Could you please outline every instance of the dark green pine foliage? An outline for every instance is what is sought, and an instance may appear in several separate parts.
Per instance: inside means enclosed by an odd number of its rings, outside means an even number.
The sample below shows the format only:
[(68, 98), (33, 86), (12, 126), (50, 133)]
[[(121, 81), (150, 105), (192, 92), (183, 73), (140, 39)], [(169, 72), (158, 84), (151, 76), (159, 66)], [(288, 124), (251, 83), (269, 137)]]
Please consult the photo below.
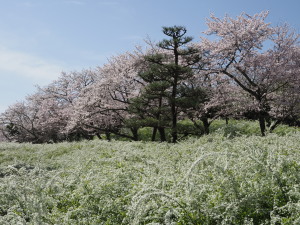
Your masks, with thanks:
[[(133, 99), (131, 99), (131, 103), (129, 107), (130, 112), (137, 116), (138, 116), (138, 120), (134, 120), (137, 127), (153, 127), (152, 141), (155, 141), (157, 131), (159, 132), (161, 141), (166, 141), (165, 128), (169, 126), (171, 119), (169, 111), (169, 105), (167, 100), (169, 95), (168, 90), (171, 84), (160, 76), (162, 72), (161, 69), (163, 69), (154, 64), (150, 64), (147, 70), (138, 74), (147, 84), (143, 90), (140, 96)], [(156, 61), (159, 57), (158, 55)]]
[(131, 110), (135, 113), (139, 115), (144, 126), (149, 126), (153, 127), (153, 140), (158, 129), (162, 142), (165, 138), (164, 130), (167, 126), (171, 128), (172, 141), (173, 143), (177, 142), (178, 137), (177, 122), (179, 114), (185, 106), (186, 102), (181, 100), (184, 97), (186, 101), (187, 96), (182, 95), (181, 90), (187, 90), (183, 88), (188, 81), (193, 75), (193, 65), (199, 62), (200, 58), (198, 50), (186, 45), (192, 41), (191, 37), (185, 36), (186, 32), (186, 28), (181, 26), (175, 26), (171, 27), (163, 27), (163, 33), (170, 38), (160, 41), (157, 47), (161, 48), (163, 53), (154, 54), (146, 56), (145, 59), (148, 64), (147, 69), (138, 75), (147, 83), (140, 97), (136, 98), (132, 100)]

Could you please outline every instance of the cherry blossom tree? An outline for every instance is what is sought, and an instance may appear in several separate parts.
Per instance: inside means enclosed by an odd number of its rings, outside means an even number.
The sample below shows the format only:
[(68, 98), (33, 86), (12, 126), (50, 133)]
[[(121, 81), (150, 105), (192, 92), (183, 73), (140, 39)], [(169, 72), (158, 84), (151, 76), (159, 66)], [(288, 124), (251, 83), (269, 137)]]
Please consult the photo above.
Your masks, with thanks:
[[(209, 134), (209, 128), (212, 122), (216, 119), (220, 117), (226, 117), (229, 113), (231, 116), (231, 109), (228, 103), (231, 102), (232, 86), (230, 85), (225, 85), (224, 86), (225, 82), (214, 84), (216, 81), (216, 77), (214, 77), (214, 83), (212, 78), (204, 73), (199, 73), (194, 75), (194, 78), (190, 80), (191, 84), (189, 90), (191, 97), (191, 101), (184, 111), (188, 118), (193, 122), (195, 127), (205, 134)], [(220, 87), (223, 85), (224, 89)]]
[(298, 80), (300, 75), (294, 73), (297, 64), (294, 60), (293, 55), (297, 46), (297, 42), (298, 36), (292, 32), (285, 26), (273, 27), (268, 23), (264, 22), (269, 12), (264, 12), (251, 16), (243, 13), (235, 19), (231, 18), (227, 16), (223, 19), (216, 18), (213, 14), (207, 22), (209, 28), (206, 34), (215, 35), (215, 39), (202, 38), (202, 42), (210, 53), (212, 62), (211, 67), (211, 72), (226, 76), (230, 79), (245, 92), (249, 95), (250, 99), (254, 101), (252, 105), (257, 114), (262, 135), (264, 136), (266, 131), (266, 120), (269, 116), (271, 104), (270, 96), (275, 93), (284, 88), (294, 81), (295, 75)]
[(271, 118), (277, 119), (271, 125), (270, 129), (273, 130), (281, 121), (290, 125), (299, 125), (300, 117), (300, 47), (294, 49), (294, 51), (291, 50), (289, 53), (291, 55), (289, 60), (286, 61), (286, 66), (287, 70), (283, 72), (289, 72), (290, 74), (288, 82), (275, 92), (270, 95), (271, 102), (270, 113)]
[[(11, 106), (1, 115), (1, 122), (4, 134), (8, 139), (23, 142), (23, 141), (38, 143), (53, 141), (54, 142), (60, 141), (68, 139), (70, 135), (66, 133), (66, 127), (73, 113), (73, 102), (78, 96), (81, 90), (94, 82), (95, 75), (93, 71), (89, 70), (84, 70), (80, 72), (62, 73), (60, 77), (44, 88), (39, 87), (35, 94), (27, 96), (25, 101)], [(89, 137), (84, 132), (80, 134)]]
[(57, 133), (66, 135), (68, 139), (90, 138), (90, 135), (84, 131), (81, 127), (77, 127), (77, 129), (73, 129), (72, 133), (67, 132), (66, 128), (73, 116), (75, 110), (74, 107), (74, 102), (79, 96), (82, 90), (88, 86), (92, 85), (95, 81), (97, 77), (96, 71), (90, 69), (88, 70), (83, 70), (79, 72), (73, 72), (67, 73), (63, 72), (59, 78), (47, 86), (43, 88), (39, 88), (40, 95), (34, 100), (40, 101), (41, 106), (47, 104), (40, 113), (41, 122), (44, 126), (49, 128), (55, 126)]
[(206, 46), (200, 42), (196, 43), (191, 43), (190, 46), (197, 50), (200, 59), (190, 66), (193, 72), (193, 76), (185, 80), (182, 92), (183, 97), (180, 101), (185, 105), (182, 109), (180, 119), (189, 118), (194, 124), (199, 133), (209, 134), (209, 127), (214, 120), (221, 117), (226, 119), (230, 116), (235, 115), (236, 111), (236, 107), (232, 107), (232, 105), (236, 105), (237, 98), (239, 90), (229, 79), (211, 70), (212, 63), (211, 56)]
[[(111, 58), (108, 63), (97, 69), (97, 82), (87, 88), (83, 89), (75, 104), (75, 111), (71, 122), (68, 127), (70, 131), (75, 127), (80, 126), (88, 130), (93, 129), (104, 132), (108, 135), (111, 133), (121, 136), (136, 140), (138, 139), (138, 127), (126, 124), (127, 120), (133, 116), (128, 113), (128, 107), (130, 103), (130, 99), (138, 95), (143, 82), (137, 76), (140, 66), (142, 66), (140, 54), (143, 54), (139, 52), (130, 53), (128, 52)], [(125, 127), (131, 130), (131, 135), (123, 131)]]
[(38, 120), (37, 114), (39, 110), (37, 106), (26, 102), (18, 102), (8, 108), (5, 112), (1, 114), (0, 122), (2, 126), (2, 131), (4, 135), (7, 139), (11, 141), (24, 142), (35, 142), (37, 143), (41, 141), (41, 137), (42, 135), (38, 129), (37, 130), (37, 125), (36, 121)]

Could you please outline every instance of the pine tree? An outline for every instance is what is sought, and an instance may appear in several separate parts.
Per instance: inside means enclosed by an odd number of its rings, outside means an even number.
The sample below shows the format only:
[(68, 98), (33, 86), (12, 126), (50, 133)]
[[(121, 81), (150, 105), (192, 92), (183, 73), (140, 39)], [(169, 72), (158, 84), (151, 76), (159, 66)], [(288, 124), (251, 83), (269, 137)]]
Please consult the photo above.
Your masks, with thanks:
[(156, 136), (157, 131), (159, 132), (161, 141), (166, 141), (165, 129), (170, 122), (170, 114), (169, 105), (167, 100), (169, 95), (168, 90), (170, 87), (170, 82), (166, 81), (164, 77), (161, 77), (161, 73), (158, 72), (159, 66), (153, 64), (149, 66), (148, 70), (139, 74), (140, 77), (148, 84), (143, 90), (140, 96), (135, 98), (131, 99), (131, 103), (129, 108), (130, 112), (138, 116), (138, 120), (131, 119), (137, 122), (136, 126), (147, 127), (153, 127), (152, 141), (154, 141)]
[(188, 45), (192, 40), (192, 37), (185, 36), (187, 31), (185, 27), (179, 26), (174, 26), (172, 27), (163, 27), (163, 33), (170, 38), (168, 39), (163, 39), (158, 45), (160, 53), (148, 55), (144, 58), (148, 63), (147, 69), (139, 74), (139, 75), (147, 84), (144, 91), (140, 97), (133, 100), (133, 108), (140, 112), (140, 116), (144, 117), (144, 121), (150, 118), (155, 121), (156, 125), (154, 126), (154, 136), (157, 128), (159, 130), (162, 138), (166, 124), (170, 124), (172, 137), (172, 142), (176, 144), (178, 137), (177, 125), (178, 115), (183, 102), (179, 100), (182, 98), (180, 92), (181, 88), (187, 80), (193, 76), (192, 66), (198, 62), (199, 62), (200, 58), (198, 50)]

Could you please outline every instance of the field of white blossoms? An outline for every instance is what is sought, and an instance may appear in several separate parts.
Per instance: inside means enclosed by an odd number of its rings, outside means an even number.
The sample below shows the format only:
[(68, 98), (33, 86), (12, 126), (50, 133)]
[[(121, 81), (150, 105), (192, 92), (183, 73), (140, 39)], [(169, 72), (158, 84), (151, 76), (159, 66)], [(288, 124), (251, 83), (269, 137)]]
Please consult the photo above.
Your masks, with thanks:
[(287, 135), (270, 134), (266, 137), (252, 136), (226, 136), (223, 131), (218, 131), (213, 134), (198, 138), (190, 138), (177, 144), (115, 141), (109, 142), (100, 140), (68, 143), (40, 145), (8, 143), (0, 143), (0, 225), (32, 224), (37, 225), (50, 224), (183, 224), (300, 224), (300, 132), (292, 132)]

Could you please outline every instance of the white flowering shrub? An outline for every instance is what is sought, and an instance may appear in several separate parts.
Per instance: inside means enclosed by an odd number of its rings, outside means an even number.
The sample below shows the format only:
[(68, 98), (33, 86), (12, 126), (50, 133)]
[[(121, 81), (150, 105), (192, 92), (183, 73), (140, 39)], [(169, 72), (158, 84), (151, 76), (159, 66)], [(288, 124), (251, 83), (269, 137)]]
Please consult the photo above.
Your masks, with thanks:
[(300, 224), (300, 133), (296, 132), (283, 136), (271, 134), (266, 137), (251, 136), (247, 137), (242, 135), (228, 138), (222, 131), (196, 139), (189, 139), (177, 144), (160, 143), (127, 142), (115, 141), (111, 142), (101, 141), (39, 145), (7, 143), (0, 143), (0, 224), (6, 225), (17, 224), (122, 224), (286, 224)]

